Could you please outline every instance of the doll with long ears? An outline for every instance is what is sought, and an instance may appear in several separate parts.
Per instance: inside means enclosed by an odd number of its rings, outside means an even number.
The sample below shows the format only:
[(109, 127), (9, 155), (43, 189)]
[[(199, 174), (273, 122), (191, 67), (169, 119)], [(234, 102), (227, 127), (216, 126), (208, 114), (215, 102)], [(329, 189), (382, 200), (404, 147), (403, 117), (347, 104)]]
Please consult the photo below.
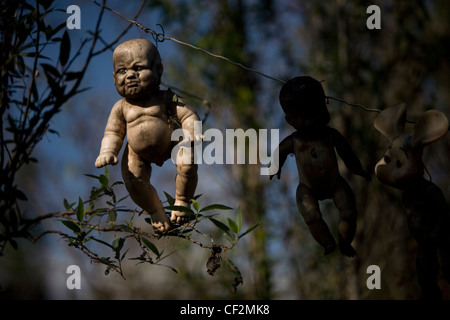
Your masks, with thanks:
[(415, 125), (412, 135), (405, 133), (404, 128), (406, 117), (406, 109), (405, 104), (383, 110), (374, 120), (374, 127), (388, 139), (389, 147), (382, 159), (376, 164), (375, 173), (378, 179), (385, 184), (404, 191), (402, 200), (405, 210), (409, 230), (411, 234), (418, 243), (416, 263), (418, 280), (422, 290), (422, 299), (442, 299), (441, 291), (437, 283), (438, 272), (441, 268), (444, 278), (450, 282), (450, 217), (448, 205), (442, 191), (432, 182), (424, 178), (424, 166), (422, 155), (424, 147), (444, 136), (448, 130), (448, 121), (445, 115), (437, 110), (430, 110), (425, 112)]
[[(133, 201), (151, 216), (152, 225), (161, 232), (167, 232), (171, 227), (155, 188), (150, 182), (152, 168), (151, 163), (160, 166), (171, 157), (171, 151), (174, 145), (171, 139), (172, 132), (176, 129), (176, 122), (189, 132), (193, 142), (194, 122), (199, 120), (197, 114), (188, 106), (181, 101), (176, 101), (169, 90), (165, 91), (159, 89), (163, 68), (158, 50), (151, 42), (145, 39), (132, 39), (121, 44), (113, 51), (113, 78), (117, 91), (123, 98), (114, 104), (107, 122), (101, 145), (100, 153), (95, 163), (98, 168), (110, 164), (114, 165), (118, 163), (118, 154), (122, 146), (125, 136), (127, 136), (127, 145), (123, 154), (121, 169), (125, 185)], [(194, 196), (197, 183), (197, 165), (192, 161), (187, 164), (177, 162), (175, 205), (188, 207), (190, 199)], [(173, 210), (171, 214), (171, 221), (180, 224), (187, 222), (189, 218), (185, 212)]]
[(357, 224), (357, 213), (355, 195), (346, 180), (340, 175), (336, 155), (336, 150), (350, 171), (367, 179), (371, 179), (369, 173), (365, 171), (350, 145), (338, 130), (328, 126), (330, 117), (326, 104), (326, 98), (321, 83), (307, 75), (291, 79), (283, 85), (279, 97), (281, 106), (285, 113), (285, 120), (297, 130), (281, 142), (278, 148), (279, 156), (279, 168), (277, 173), (271, 175), (271, 179), (275, 174), (280, 178), (282, 166), (289, 154), (294, 154), (300, 180), (297, 188), (296, 199), (298, 208), (315, 240), (324, 247), (325, 254), (329, 254), (336, 249), (336, 242), (322, 216), (319, 205), (319, 200), (332, 199), (339, 212), (338, 243), (341, 253), (347, 256), (353, 256), (357, 253), (351, 244), (355, 235)]

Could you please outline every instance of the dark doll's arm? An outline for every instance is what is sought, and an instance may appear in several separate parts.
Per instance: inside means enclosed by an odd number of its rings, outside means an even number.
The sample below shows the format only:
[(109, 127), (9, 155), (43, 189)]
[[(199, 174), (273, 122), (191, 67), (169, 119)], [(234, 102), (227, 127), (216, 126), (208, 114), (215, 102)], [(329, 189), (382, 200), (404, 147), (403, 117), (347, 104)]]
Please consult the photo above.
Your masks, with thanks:
[(351, 146), (342, 134), (336, 129), (330, 128), (330, 133), (332, 137), (336, 150), (338, 154), (344, 162), (346, 166), (351, 172), (355, 174), (363, 177), (370, 182), (371, 178), (369, 173), (363, 168), (359, 159), (353, 151)]
[(282, 166), (283, 166), (286, 160), (288, 155), (294, 152), (294, 145), (292, 135), (290, 135), (283, 140), (275, 150), (273, 155), (272, 156), (273, 160), (271, 161), (270, 168), (270, 179), (272, 179), (274, 175), (277, 175), (278, 179), (280, 179), (281, 171)]

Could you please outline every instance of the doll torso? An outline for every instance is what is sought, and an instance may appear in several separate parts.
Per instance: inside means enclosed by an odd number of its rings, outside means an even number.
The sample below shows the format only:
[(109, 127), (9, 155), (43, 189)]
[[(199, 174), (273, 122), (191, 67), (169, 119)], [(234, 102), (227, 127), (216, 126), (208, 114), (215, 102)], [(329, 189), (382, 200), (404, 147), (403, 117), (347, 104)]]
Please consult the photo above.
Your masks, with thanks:
[(338, 178), (339, 173), (335, 151), (333, 143), (329, 133), (328, 127), (324, 127), (323, 130), (317, 130), (313, 132), (298, 131), (293, 134), (294, 150), (300, 181), (303, 184), (309, 187), (316, 195), (319, 199), (323, 198), (327, 198), (331, 196)]

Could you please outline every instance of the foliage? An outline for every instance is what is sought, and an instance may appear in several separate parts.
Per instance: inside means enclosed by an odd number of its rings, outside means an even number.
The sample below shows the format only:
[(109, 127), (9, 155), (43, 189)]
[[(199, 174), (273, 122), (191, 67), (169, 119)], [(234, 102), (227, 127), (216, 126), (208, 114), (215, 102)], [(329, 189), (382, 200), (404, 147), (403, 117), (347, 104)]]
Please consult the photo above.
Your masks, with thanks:
[[(80, 196), (76, 202), (70, 203), (65, 198), (64, 203), (67, 210), (63, 215), (59, 215), (61, 223), (73, 233), (58, 232), (67, 242), (69, 246), (79, 249), (93, 261), (105, 265), (107, 274), (112, 270), (117, 272), (124, 278), (124, 271), (121, 263), (126, 259), (129, 248), (125, 250), (125, 243), (140, 247), (141, 255), (127, 259), (149, 264), (162, 265), (161, 262), (177, 251), (166, 253), (164, 249), (159, 249), (151, 240), (157, 240), (165, 237), (179, 239), (190, 242), (202, 248), (208, 249), (212, 252), (207, 262), (207, 271), (211, 276), (220, 266), (223, 259), (235, 276), (234, 288), (244, 281), (237, 266), (227, 257), (227, 253), (236, 246), (240, 239), (255, 229), (259, 223), (242, 232), (242, 213), (239, 208), (235, 220), (228, 218), (225, 223), (217, 219), (218, 213), (213, 213), (218, 210), (232, 210), (228, 206), (220, 204), (212, 204), (201, 208), (199, 201), (200, 195), (194, 197), (191, 201), (193, 209), (174, 205), (174, 198), (167, 193), (165, 193), (167, 199), (165, 209), (170, 210), (177, 210), (189, 213), (191, 218), (188, 223), (181, 225), (176, 225), (167, 235), (156, 232), (150, 233), (137, 226), (134, 220), (136, 214), (141, 215), (143, 211), (130, 210), (120, 205), (125, 198), (117, 199), (115, 192), (115, 187), (123, 182), (116, 182), (110, 183), (107, 165), (104, 173), (97, 176), (90, 174), (86, 175), (100, 182), (100, 187), (93, 187), (89, 199), (83, 201)], [(228, 244), (218, 244), (215, 237), (200, 230), (200, 226), (205, 227), (203, 221), (209, 221), (223, 233)], [(111, 256), (101, 256), (88, 247), (95, 242), (112, 250)], [(108, 242), (98, 236), (93, 235), (94, 230), (99, 231), (99, 236), (112, 231), (115, 235), (112, 242)], [(98, 202), (106, 202), (106, 207), (97, 207)], [(118, 215), (126, 219), (118, 223)], [(151, 226), (151, 221), (149, 217), (144, 220)], [(201, 242), (196, 235), (208, 241)], [(164, 265), (176, 272), (176, 268)]]
[[(19, 202), (27, 200), (27, 196), (16, 183), (16, 175), (27, 165), (38, 161), (32, 156), (34, 148), (46, 134), (58, 134), (50, 126), (50, 122), (68, 100), (87, 88), (79, 88), (89, 62), (93, 55), (93, 49), (98, 37), (98, 30), (92, 33), (91, 37), (84, 40), (75, 53), (71, 53), (71, 41), (67, 30), (63, 31), (66, 21), (56, 26), (46, 23), (47, 19), (56, 9), (52, 7), (53, 1), (41, 1), (35, 7), (24, 1), (2, 1), (1, 12), (2, 19), (1, 86), (1, 101), (0, 112), (2, 119), (0, 141), (1, 145), (0, 162), (2, 167), (0, 177), (0, 256), (7, 242), (17, 249), (16, 237), (28, 237), (30, 225), (25, 222)], [(73, 66), (84, 46), (91, 42), (91, 49), (82, 67), (77, 69)], [(43, 53), (47, 47), (56, 47), (59, 53), (56, 62), (52, 63), (50, 58)], [(41, 71), (45, 77), (43, 81)]]

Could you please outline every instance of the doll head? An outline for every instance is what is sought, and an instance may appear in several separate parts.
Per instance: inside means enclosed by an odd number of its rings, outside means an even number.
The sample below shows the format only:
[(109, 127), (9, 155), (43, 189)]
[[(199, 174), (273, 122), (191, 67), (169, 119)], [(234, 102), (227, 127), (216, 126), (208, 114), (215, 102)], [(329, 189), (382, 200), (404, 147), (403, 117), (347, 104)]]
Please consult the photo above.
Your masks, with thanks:
[(383, 110), (374, 120), (374, 127), (386, 137), (389, 141), (390, 145), (383, 158), (376, 164), (375, 169), (376, 175), (380, 181), (386, 184), (400, 189), (404, 189), (412, 184), (412, 180), (423, 177), (424, 170), (424, 165), (422, 159), (423, 148), (429, 144), (443, 137), (448, 132), (448, 121), (445, 115), (441, 112), (437, 110), (430, 110), (426, 111), (415, 125), (412, 136), (404, 132), (404, 128), (406, 117), (406, 109), (405, 104)]
[(287, 122), (297, 129), (312, 126), (327, 125), (331, 119), (327, 109), (325, 96), (323, 88), (320, 82), (309, 76), (302, 76), (300, 77), (295, 77), (284, 84), (280, 91), (279, 100), (282, 107), (285, 113)]
[(156, 47), (149, 41), (145, 39), (133, 39), (122, 43), (113, 51), (113, 65), (114, 69), (113, 73), (114, 83), (119, 94), (128, 99), (138, 99), (149, 95), (159, 88), (160, 83), (163, 70), (160, 55)]

